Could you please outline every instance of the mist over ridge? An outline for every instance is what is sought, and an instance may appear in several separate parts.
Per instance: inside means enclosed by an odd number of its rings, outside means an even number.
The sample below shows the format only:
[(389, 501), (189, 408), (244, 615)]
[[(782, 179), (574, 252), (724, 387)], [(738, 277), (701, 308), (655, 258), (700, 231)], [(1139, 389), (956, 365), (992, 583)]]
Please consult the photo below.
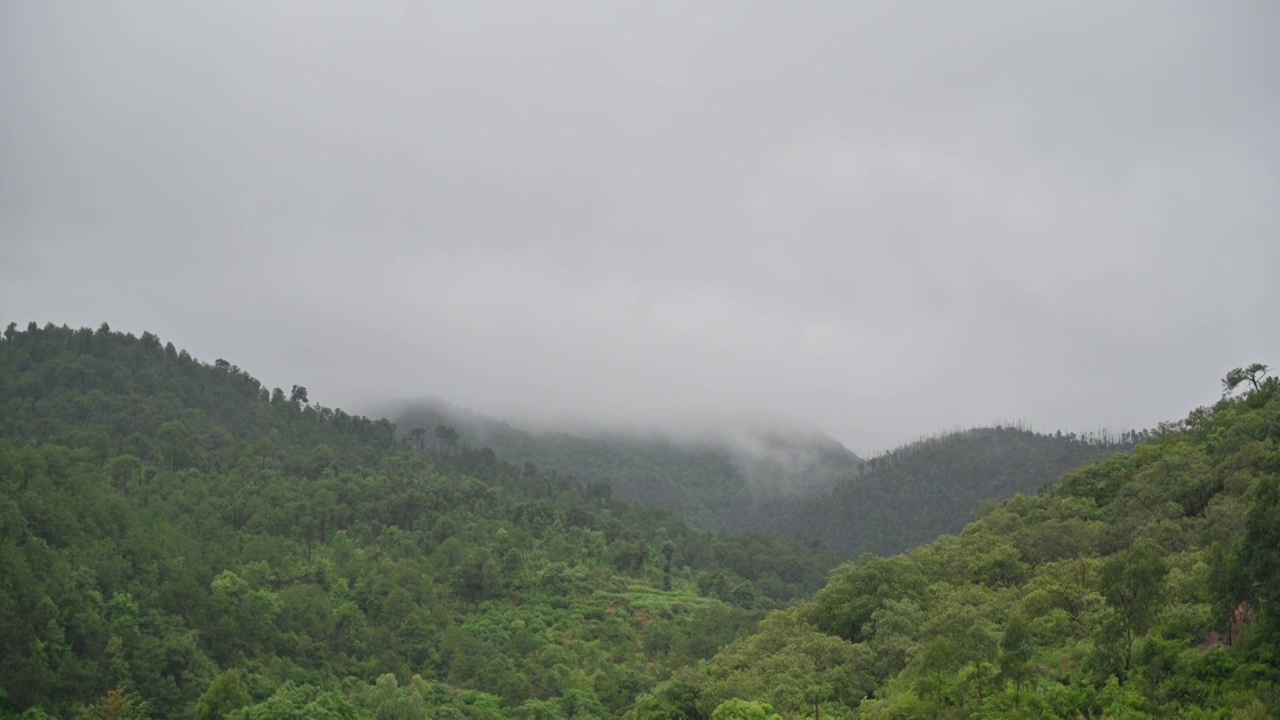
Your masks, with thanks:
[(1206, 379), (1259, 357), (1280, 357), (1276, 336), (1250, 333), (1277, 309), (1279, 154), (1271, 129), (1280, 124), (1274, 4), (1078, 3), (1055, 8), (990, 0), (917, 12), (887, 7), (655, 2), (629, 8), (552, 3), (498, 9), (467, 4), (315, 3), (288, 12), (255, 2), (179, 5), (9, 3), (0, 8), (0, 311), (11, 319), (150, 330), (204, 357), (227, 356), (274, 385), (305, 384), (333, 405), (434, 394), (494, 416), (597, 425), (776, 414), (819, 427), (862, 455), (898, 445), (923, 432), (1001, 417), (1027, 418), (1038, 428), (1148, 427), (1202, 401)]
[(10, 0), (0, 15), (0, 720), (71, 718), (518, 720), (1280, 717), (1280, 332), (1280, 0), (1134, 0), (911, 2), (351, 0)]

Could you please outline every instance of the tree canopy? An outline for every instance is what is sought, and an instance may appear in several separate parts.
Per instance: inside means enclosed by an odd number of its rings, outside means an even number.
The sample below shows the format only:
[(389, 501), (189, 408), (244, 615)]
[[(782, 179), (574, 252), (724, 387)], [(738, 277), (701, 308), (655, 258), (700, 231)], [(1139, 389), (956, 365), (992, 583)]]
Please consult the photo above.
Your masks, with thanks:
[(548, 468), (534, 471), (501, 461), (489, 448), (468, 446), (449, 425), (434, 448), (390, 424), (319, 405), (297, 384), (288, 395), (270, 390), (225, 359), (205, 365), (183, 351), (171, 352), (154, 336), (49, 326), (7, 333), (0, 345), (0, 638), (0, 717), (44, 712), (63, 717), (610, 717), (630, 708), (637, 695), (750, 630), (764, 613), (817, 590), (835, 558), (790, 543), (752, 535), (722, 535), (694, 528), (664, 511), (632, 506), (613, 497), (608, 487)]
[[(666, 679), (637, 702), (637, 717), (668, 717), (673, 708), (688, 708), (689, 717), (710, 717), (729, 699), (768, 704), (783, 717), (814, 717), (814, 700), (829, 718), (974, 717), (1273, 717), (1280, 713), (1280, 594), (1280, 384), (1268, 377), (1164, 427), (1132, 450), (1067, 473), (1038, 493), (990, 505), (962, 531), (893, 557), (866, 556), (835, 569), (828, 583), (810, 602), (772, 614), (752, 636), (737, 640), (692, 674)], [(839, 679), (814, 659), (835, 656)]]
[[(627, 503), (601, 478), (582, 479), (552, 465), (508, 461), (448, 423), (396, 426), (321, 406), (299, 385), (272, 391), (225, 359), (207, 365), (153, 335), (33, 325), (5, 330), (0, 352), (0, 717), (637, 718), (1145, 717), (1271, 717), (1280, 708), (1280, 381), (1249, 365), (1219, 402), (1099, 454), (1033, 493), (985, 504), (972, 524), (901, 554), (867, 555), (837, 567), (835, 555), (771, 537), (700, 530), (666, 510)], [(908, 452), (885, 468), (913, 467)]]

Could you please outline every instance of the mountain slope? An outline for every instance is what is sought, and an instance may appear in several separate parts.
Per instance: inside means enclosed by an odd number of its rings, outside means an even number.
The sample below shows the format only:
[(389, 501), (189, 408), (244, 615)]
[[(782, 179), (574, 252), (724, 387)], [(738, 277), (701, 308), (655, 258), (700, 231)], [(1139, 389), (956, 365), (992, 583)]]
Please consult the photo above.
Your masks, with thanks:
[(690, 521), (709, 527), (741, 527), (742, 516), (763, 499), (816, 492), (830, 487), (837, 479), (855, 473), (861, 459), (835, 440), (818, 432), (742, 425), (711, 434), (682, 438), (660, 433), (601, 432), (591, 436), (557, 432), (531, 432), (436, 401), (413, 403), (395, 410), (396, 424), (406, 432), (419, 427), (429, 434), (442, 423), (455, 428), (468, 443), (491, 447), (502, 458), (514, 463), (556, 468), (587, 481), (609, 482), (618, 498), (676, 512)]
[(1280, 382), (1252, 375), (1258, 386), (1191, 413), (1185, 421), (1164, 426), (1136, 449), (1070, 472), (1039, 495), (1019, 497), (994, 505), (961, 532), (892, 558), (871, 557), (840, 567), (811, 602), (770, 615), (753, 636), (735, 642), (703, 666), (680, 672), (639, 699), (632, 714), (638, 720), (675, 717), (706, 718), (726, 703), (790, 717), (858, 718), (1075, 717), (1277, 717), (1280, 713), (1280, 533)]
[(699, 525), (731, 531), (751, 530), (822, 546), (848, 559), (865, 552), (892, 554), (924, 543), (973, 521), (983, 503), (1034, 491), (1066, 471), (1130, 447), (1145, 436), (1137, 432), (1114, 437), (1039, 434), (1019, 427), (978, 428), (924, 439), (865, 462), (826, 435), (755, 428), (684, 441), (657, 434), (603, 434), (587, 437), (561, 432), (531, 432), (436, 401), (414, 403), (398, 411), (398, 427), (419, 428), (428, 438), (439, 425), (454, 426), (467, 441), (492, 447), (504, 460), (558, 468), (583, 480), (609, 482), (616, 497), (670, 510)]
[(1018, 493), (1031, 493), (1067, 471), (1132, 446), (1141, 435), (1132, 433), (1116, 439), (1079, 438), (1073, 435), (1046, 435), (1015, 427), (992, 427), (947, 434), (909, 444), (865, 463), (858, 475), (842, 479), (828, 492), (779, 500), (762, 511), (753, 526), (783, 537), (815, 541), (849, 559), (866, 552), (889, 555), (926, 543), (944, 534), (957, 532), (974, 519), (984, 502), (1009, 498)]
[(612, 500), (607, 484), (586, 484), (549, 468), (531, 476), (484, 448), (445, 453), (420, 452), (396, 437), (394, 426), (314, 405), (303, 388), (269, 391), (229, 363), (204, 364), (152, 336), (49, 326), (21, 331), (11, 325), (0, 343), (0, 645), (0, 716), (261, 718), (510, 717), (615, 717), (655, 683), (711, 654), (771, 609), (819, 587), (833, 558), (770, 539), (699, 531), (666, 513)]

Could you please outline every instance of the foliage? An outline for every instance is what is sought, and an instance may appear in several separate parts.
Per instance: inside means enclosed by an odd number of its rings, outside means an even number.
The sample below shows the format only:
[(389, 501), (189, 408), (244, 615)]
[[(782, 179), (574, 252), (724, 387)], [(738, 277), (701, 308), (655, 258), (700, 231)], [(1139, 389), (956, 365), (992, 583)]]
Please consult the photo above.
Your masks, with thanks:
[[(24, 333), (11, 326), (0, 346), (0, 717), (638, 718), (826, 717), (1269, 717), (1280, 711), (1280, 383), (1258, 365), (1228, 374), (1223, 399), (1141, 439), (1129, 452), (1087, 442), (1100, 461), (1070, 471), (1038, 494), (988, 504), (964, 530), (891, 558), (866, 555), (827, 574), (833, 556), (774, 539), (700, 531), (663, 510), (627, 504), (604, 481), (502, 460), (492, 448), (469, 446), (465, 430), (443, 422), (417, 433), (314, 404), (303, 386), (270, 390), (224, 360), (208, 366), (152, 336), (31, 325)], [(958, 494), (915, 499), (921, 512), (972, 505), (981, 482)], [(862, 477), (870, 487), (915, 466), (910, 453)], [(1018, 461), (1000, 471), (1034, 475), (1046, 466)], [(937, 474), (902, 491), (945, 485)], [(932, 520), (896, 537), (942, 528)]]
[(1034, 492), (1066, 471), (1130, 447), (1150, 437), (1150, 433), (1038, 434), (1018, 424), (974, 429), (925, 438), (865, 462), (826, 436), (764, 432), (750, 438), (751, 451), (722, 438), (707, 437), (678, 439), (661, 435), (609, 434), (576, 435), (562, 432), (530, 432), (436, 401), (412, 404), (398, 409), (397, 424), (416, 438), (428, 427), (464, 427), (467, 435), (492, 447), (499, 457), (522, 465), (529, 477), (537, 476), (540, 468), (556, 467), (588, 482), (606, 483), (617, 498), (672, 511), (700, 526), (729, 531), (749, 529), (826, 548), (847, 559), (868, 551), (887, 555), (920, 545), (948, 532), (957, 532), (976, 517), (983, 503)]
[[(987, 507), (982, 517), (960, 532), (893, 558), (866, 556), (833, 572), (829, 583), (810, 602), (770, 615), (753, 636), (736, 641), (707, 662), (698, 674), (664, 680), (637, 703), (637, 715), (661, 698), (684, 697), (705, 714), (728, 699), (771, 704), (785, 716), (805, 717), (801, 699), (820, 697), (823, 717), (1270, 717), (1280, 714), (1280, 594), (1280, 382), (1246, 370), (1229, 375), (1231, 393), (1212, 406), (1193, 411), (1184, 422), (1165, 425), (1132, 450), (1071, 472), (1036, 496), (1021, 496)], [(822, 657), (822, 643), (840, 656), (841, 680), (806, 659)], [(783, 687), (796, 688), (791, 701)]]
[(394, 410), (397, 425), (412, 434), (429, 427), (456, 427), (474, 443), (490, 446), (499, 457), (524, 467), (528, 476), (536, 476), (541, 468), (555, 468), (590, 483), (606, 483), (618, 499), (668, 510), (702, 527), (735, 531), (754, 526), (754, 509), (771, 506), (779, 495), (809, 492), (829, 487), (836, 479), (856, 473), (861, 460), (835, 440), (819, 433), (745, 427), (725, 435), (673, 437), (658, 433), (597, 432), (578, 434), (563, 432), (531, 432), (437, 401), (413, 403)]
[(732, 699), (720, 704), (712, 713), (711, 720), (781, 720), (781, 716), (773, 712), (773, 708), (767, 704), (745, 701), (738, 699)]
[(865, 552), (887, 555), (910, 549), (948, 533), (958, 532), (978, 515), (984, 503), (1002, 500), (1019, 493), (1032, 493), (1069, 470), (1132, 446), (1145, 435), (1133, 432), (1118, 436), (1101, 434), (1084, 437), (1073, 434), (1039, 434), (1017, 425), (973, 429), (924, 439), (867, 461), (857, 474), (843, 478), (828, 492), (784, 498), (760, 508), (751, 524), (780, 536), (816, 542), (846, 558), (855, 558)]
[(585, 483), (551, 468), (534, 472), (502, 461), (489, 448), (469, 448), (448, 425), (431, 437), (398, 436), (394, 426), (315, 404), (301, 385), (272, 391), (225, 360), (207, 365), (145, 333), (139, 338), (104, 327), (96, 331), (57, 327), (10, 329), (0, 344), (0, 638), (0, 716), (114, 717), (556, 718), (614, 716), (630, 707), (637, 696), (752, 629), (763, 612), (817, 590), (834, 559), (779, 540), (698, 530), (663, 511), (627, 505), (600, 483)]

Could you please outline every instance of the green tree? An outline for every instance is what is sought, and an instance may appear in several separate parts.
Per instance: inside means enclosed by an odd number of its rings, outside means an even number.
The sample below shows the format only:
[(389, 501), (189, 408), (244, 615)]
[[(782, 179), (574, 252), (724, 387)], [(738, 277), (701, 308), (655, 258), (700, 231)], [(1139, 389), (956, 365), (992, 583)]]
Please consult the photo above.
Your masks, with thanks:
[(130, 454), (120, 454), (109, 459), (105, 465), (115, 487), (123, 492), (128, 486), (139, 474), (142, 468), (142, 460)]
[(711, 716), (711, 720), (782, 720), (781, 716), (773, 712), (772, 706), (762, 703), (734, 698), (726, 701), (715, 708)]
[(454, 428), (444, 424), (439, 424), (434, 431), (437, 438), (439, 451), (441, 455), (446, 455), (451, 451), (456, 449), (459, 439), (459, 432)]
[(1280, 638), (1280, 477), (1273, 475), (1259, 479), (1255, 489), (1253, 503), (1247, 514), (1244, 534), (1238, 552), (1240, 566), (1248, 581), (1252, 597), (1256, 600), (1259, 614), (1264, 623), (1264, 632), (1271, 637)]
[(241, 678), (239, 669), (229, 669), (218, 675), (198, 700), (196, 706), (196, 715), (199, 720), (220, 720), (234, 711), (251, 704), (252, 699)]
[(1269, 371), (1269, 367), (1261, 363), (1254, 363), (1246, 367), (1233, 369), (1229, 371), (1222, 381), (1224, 395), (1229, 395), (1235, 392), (1237, 388), (1246, 383), (1250, 386), (1251, 390), (1256, 391), (1260, 390), (1265, 377)]
[(1030, 663), (1034, 653), (1031, 634), (1025, 619), (1020, 615), (1015, 615), (1006, 622), (1000, 645), (1000, 667), (1002, 676), (1008, 681), (1013, 682), (1015, 687), (1015, 704), (1020, 708), (1022, 684), (1032, 675)]
[(671, 572), (672, 560), (675, 550), (675, 544), (668, 539), (663, 541), (661, 548), (661, 552), (664, 559), (663, 570), (663, 589), (667, 591), (671, 591)]
[(675, 672), (670, 680), (637, 698), (635, 709), (636, 720), (708, 720), (708, 716), (698, 707), (702, 695), (701, 687), (706, 681), (706, 676), (694, 668), (686, 668)]
[(258, 440), (252, 445), (251, 450), (252, 455), (259, 458), (260, 465), (260, 469), (266, 469), (268, 459), (275, 457), (278, 451), (278, 446), (270, 439), (265, 437)]
[(1242, 603), (1249, 599), (1252, 590), (1250, 579), (1240, 560), (1239, 552), (1228, 552), (1221, 543), (1215, 543), (1210, 547), (1208, 561), (1208, 588), (1213, 604), (1214, 621), (1221, 628), (1225, 628), (1228, 646), (1233, 644), (1238, 612)]
[(429, 717), (427, 701), (420, 689), (425, 683), (416, 675), (408, 685), (401, 687), (394, 674), (385, 674), (378, 677), (370, 699), (376, 720), (425, 720)]
[(157, 432), (163, 451), (167, 457), (170, 471), (176, 470), (180, 458), (185, 458), (191, 434), (181, 421), (170, 421), (162, 424)]
[(1148, 631), (1154, 621), (1162, 599), (1168, 567), (1157, 548), (1147, 543), (1135, 544), (1126, 552), (1114, 556), (1104, 563), (1100, 572), (1100, 582), (1103, 595), (1110, 606), (1115, 610), (1121, 636), (1124, 675), (1131, 670), (1133, 642)]

